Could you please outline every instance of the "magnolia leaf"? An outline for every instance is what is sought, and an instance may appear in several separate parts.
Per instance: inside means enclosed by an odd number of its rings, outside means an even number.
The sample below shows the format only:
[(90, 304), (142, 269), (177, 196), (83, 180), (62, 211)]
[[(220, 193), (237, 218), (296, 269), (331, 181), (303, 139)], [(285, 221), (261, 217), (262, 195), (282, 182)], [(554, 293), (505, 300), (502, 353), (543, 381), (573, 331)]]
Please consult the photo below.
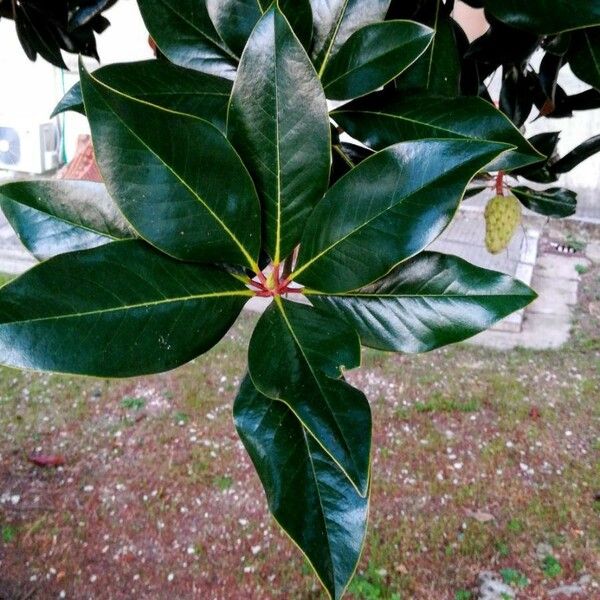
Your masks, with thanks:
[(522, 135), (507, 117), (483, 99), (472, 97), (449, 98), (436, 96), (408, 95), (395, 93), (375, 93), (332, 111), (332, 118), (353, 137), (370, 147), (379, 150), (399, 142), (429, 138), (461, 138), (499, 142), (514, 145), (515, 149), (504, 154), (490, 166), (490, 170), (508, 170), (541, 161), (543, 157)]
[(550, 169), (553, 174), (557, 174), (567, 173), (586, 160), (590, 158), (600, 151), (600, 135), (596, 135), (583, 142), (563, 157), (561, 159), (551, 162)]
[(37, 259), (43, 260), (62, 253), (96, 247), (115, 240), (133, 237), (133, 233), (110, 197), (103, 184), (85, 181), (53, 180), (12, 182), (0, 186), (0, 205), (7, 219), (23, 244)]
[(368, 515), (368, 498), (360, 496), (331, 459), (314, 440), (289, 408), (284, 404), (260, 394), (253, 385), (250, 378), (246, 375), (234, 404), (234, 417), (236, 428), (252, 460), (264, 487), (270, 510), (278, 523), (296, 544), (309, 561), (331, 598), (337, 600), (341, 598), (355, 571), (364, 542)]
[(97, 248), (57, 256), (37, 266), (0, 289), (0, 357), (3, 364), (14, 367), (106, 377), (127, 377), (166, 371), (185, 363), (211, 348), (228, 330), (251, 293), (237, 278), (217, 268), (183, 263), (159, 253), (141, 241), (129, 240), (115, 242)]
[(254, 27), (263, 14), (263, 10), (258, 0), (205, 0), (208, 13), (217, 32), (230, 49), (239, 57), (241, 54)]
[(364, 160), (373, 154), (372, 150), (366, 147), (346, 142), (340, 142), (336, 144), (332, 144), (332, 165), (330, 181), (330, 186), (336, 182)]
[(382, 277), (397, 264), (420, 252), (438, 237), (453, 217), (472, 177), (511, 146), (504, 144), (463, 139), (459, 140), (425, 140), (396, 144), (366, 159), (332, 187), (310, 216), (303, 234), (294, 280), (322, 292), (335, 293), (344, 292), (364, 286)]
[(488, 328), (511, 313), (524, 307), (536, 298), (535, 293), (524, 284), (506, 275), (475, 266), (457, 257), (438, 253), (424, 252), (398, 266), (383, 278), (370, 285), (345, 294), (333, 295), (310, 294), (309, 299), (315, 307), (344, 321), (359, 333), (363, 345), (386, 351), (424, 352), (466, 339)]
[(574, 74), (580, 79), (595, 88), (600, 89), (600, 27), (595, 27), (574, 33), (569, 51), (568, 57), (569, 63)]
[(138, 5), (147, 29), (161, 52), (174, 64), (234, 80), (237, 58), (233, 52), (228, 49), (213, 26), (207, 10), (205, 0), (138, 0)]
[[(94, 78), (107, 86), (118, 90), (123, 94), (159, 107), (205, 119), (224, 131), (228, 104), (233, 82), (227, 79), (176, 66), (166, 61), (150, 60), (148, 61), (108, 65), (93, 72)], [(85, 114), (81, 89), (81, 83), (76, 83), (66, 94), (53, 111), (53, 116), (65, 111), (72, 110)]]
[(330, 129), (325, 95), (307, 54), (293, 33), (283, 14), (274, 5), (261, 19), (254, 30), (243, 55), (233, 89), (228, 119), (228, 137), (243, 158), (255, 181), (263, 211), (264, 245), (271, 258), (277, 263), (289, 255), (298, 242), (306, 219), (327, 188), (330, 168)]
[(508, 25), (540, 34), (551, 34), (598, 25), (600, 24), (600, 3), (596, 0), (573, 0), (568, 2), (563, 0), (550, 4), (545, 0), (486, 0), (485, 8), (494, 16)]
[(221, 132), (207, 121), (139, 101), (103, 83), (81, 68), (82, 86), (86, 109), (93, 136), (97, 162), (109, 192), (126, 218), (142, 238), (173, 257), (200, 262), (243, 264), (256, 270), (260, 244), (260, 217), (258, 200), (251, 178), (234, 149)]
[(369, 406), (364, 394), (341, 379), (343, 369), (357, 367), (360, 362), (360, 348), (358, 336), (352, 329), (336, 319), (316, 312), (311, 307), (278, 299), (268, 308), (261, 318), (252, 336), (249, 348), (249, 370), (253, 383), (260, 392), (268, 397), (285, 403), (349, 479), (361, 495), (365, 495), (368, 487), (370, 466), (371, 418)]
[(339, 50), (352, 34), (367, 25), (383, 21), (391, 0), (309, 0), (312, 8), (314, 23), (314, 37), (311, 56), (319, 75), (323, 73), (330, 58), (336, 55)]
[(355, 32), (328, 63), (322, 75), (322, 80), (327, 98), (339, 100), (359, 97), (380, 88), (402, 72), (420, 56), (431, 42), (433, 31), (427, 27), (411, 21), (387, 21), (366, 26)]
[[(461, 63), (457, 42), (454, 22), (450, 17), (436, 16), (434, 22), (430, 24), (434, 29), (434, 36), (432, 42), (420, 58), (396, 80), (396, 87), (406, 91), (419, 91), (431, 94), (454, 97), (460, 93)], [(441, 0), (437, 0), (439, 12)]]
[[(266, 10), (271, 6), (273, 0), (206, 0), (207, 9), (215, 28), (230, 49), (240, 57), (253, 29)], [(312, 12), (309, 0), (279, 0), (279, 8), (289, 21), (292, 28), (306, 49), (309, 47), (312, 37)]]
[(511, 187), (511, 191), (525, 207), (537, 213), (548, 217), (559, 218), (564, 218), (575, 214), (577, 206), (577, 193), (566, 188), (554, 187), (543, 190), (537, 190), (524, 186)]

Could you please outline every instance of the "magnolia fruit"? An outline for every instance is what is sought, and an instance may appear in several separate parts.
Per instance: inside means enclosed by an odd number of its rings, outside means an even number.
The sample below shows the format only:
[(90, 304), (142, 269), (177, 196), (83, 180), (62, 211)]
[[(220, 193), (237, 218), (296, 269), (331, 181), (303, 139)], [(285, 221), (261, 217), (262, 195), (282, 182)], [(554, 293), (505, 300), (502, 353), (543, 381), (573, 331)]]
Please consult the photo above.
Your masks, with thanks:
[(520, 203), (516, 197), (511, 195), (507, 196), (497, 195), (488, 202), (485, 210), (486, 232), (485, 242), (487, 250), (493, 254), (497, 254), (507, 248), (515, 232), (521, 221), (522, 213)]

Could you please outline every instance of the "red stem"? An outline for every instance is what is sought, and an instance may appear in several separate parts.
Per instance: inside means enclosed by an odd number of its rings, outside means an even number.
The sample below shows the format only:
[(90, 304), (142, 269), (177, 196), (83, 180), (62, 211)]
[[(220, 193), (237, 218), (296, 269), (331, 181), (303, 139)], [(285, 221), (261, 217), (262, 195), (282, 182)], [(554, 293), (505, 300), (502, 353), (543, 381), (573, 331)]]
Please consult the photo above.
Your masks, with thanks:
[(496, 178), (496, 194), (500, 196), (504, 196), (504, 171), (499, 171)]

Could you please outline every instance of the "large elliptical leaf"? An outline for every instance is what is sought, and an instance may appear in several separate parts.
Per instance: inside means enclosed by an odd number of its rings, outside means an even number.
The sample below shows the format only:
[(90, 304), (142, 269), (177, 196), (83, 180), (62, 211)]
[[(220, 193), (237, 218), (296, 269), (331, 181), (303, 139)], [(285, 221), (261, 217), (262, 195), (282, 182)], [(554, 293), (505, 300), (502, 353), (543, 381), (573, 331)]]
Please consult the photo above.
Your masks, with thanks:
[(264, 13), (259, 0), (205, 0), (207, 11), (216, 30), (222, 39), (239, 58), (254, 27)]
[(108, 190), (124, 215), (139, 235), (164, 252), (176, 258), (207, 263), (216, 262), (243, 264), (255, 269), (260, 247), (260, 216), (258, 200), (251, 178), (233, 147), (216, 127), (202, 119), (146, 104), (105, 85), (81, 68), (81, 80), (86, 109), (92, 132), (97, 162)]
[(550, 34), (588, 27), (600, 25), (600, 3), (596, 0), (558, 0), (549, 4), (547, 0), (486, 0), (485, 8), (497, 18), (510, 26), (540, 34)]
[(264, 396), (284, 402), (345, 474), (362, 496), (368, 489), (370, 465), (371, 425), (370, 409), (365, 395), (342, 380), (343, 369), (357, 367), (360, 362), (360, 347), (358, 335), (343, 322), (326, 315), (321, 315), (308, 306), (277, 299), (262, 316), (252, 336), (249, 348), (249, 372), (255, 386)]
[(340, 295), (310, 295), (309, 299), (316, 308), (345, 321), (359, 333), (363, 345), (386, 351), (424, 352), (466, 339), (488, 328), (501, 319), (529, 304), (537, 295), (524, 284), (506, 275), (480, 268), (454, 256), (428, 252), (424, 252), (398, 266), (382, 279), (366, 287)]
[(22, 243), (37, 259), (43, 260), (62, 253), (92, 248), (120, 239), (133, 238), (133, 233), (107, 192), (104, 185), (97, 182), (61, 180), (32, 181), (12, 182), (0, 186), (0, 207)]
[(138, 5), (147, 29), (162, 53), (174, 64), (230, 79), (235, 78), (236, 57), (225, 45), (215, 30), (208, 13), (205, 0), (138, 0)]
[[(228, 104), (233, 82), (227, 79), (176, 66), (164, 60), (150, 60), (138, 62), (107, 65), (93, 72), (94, 78), (110, 88), (117, 89), (122, 93), (156, 106), (205, 119), (224, 131)], [(68, 110), (72, 110), (85, 114), (81, 85), (78, 81), (65, 95), (54, 110), (52, 116)]]
[(318, 72), (322, 74), (330, 58), (334, 56), (353, 33), (367, 25), (383, 21), (390, 4), (390, 0), (310, 0), (313, 14), (314, 30), (314, 36), (311, 56)]
[(384, 276), (396, 265), (421, 251), (437, 238), (453, 217), (471, 178), (511, 146), (489, 142), (456, 140), (424, 140), (397, 144), (379, 152), (365, 160), (331, 188), (310, 216), (303, 234), (295, 273), (291, 277), (309, 288), (328, 293), (346, 292), (369, 284)]
[(511, 191), (525, 207), (537, 213), (548, 217), (557, 218), (565, 218), (576, 213), (577, 206), (577, 193), (569, 189), (558, 187), (553, 187), (542, 190), (537, 190), (524, 186), (511, 187)]
[(505, 153), (490, 165), (489, 170), (508, 170), (528, 165), (543, 160), (543, 156), (527, 141), (507, 117), (485, 100), (474, 97), (462, 97), (452, 98), (424, 95), (409, 95), (397, 92), (391, 93), (375, 93), (334, 110), (331, 116), (349, 134), (373, 149), (380, 150), (396, 143), (427, 138), (461, 138), (499, 142), (514, 145), (515, 149)]
[(567, 57), (571, 68), (574, 74), (580, 79), (600, 91), (600, 26), (573, 32), (571, 44)]
[(306, 53), (279, 9), (274, 5), (260, 20), (246, 46), (233, 89), (228, 120), (228, 137), (243, 158), (255, 181), (263, 209), (263, 245), (276, 264), (288, 256), (298, 242), (306, 219), (327, 188), (330, 166), (330, 131), (326, 100), (322, 87)]
[[(266, 10), (271, 6), (273, 0), (206, 0), (207, 9), (214, 26), (217, 31), (229, 47), (237, 56), (241, 56), (242, 52), (253, 29)], [(279, 0), (279, 7), (290, 23), (293, 29), (305, 48), (309, 48), (312, 37), (312, 12), (309, 0)]]
[(434, 30), (433, 41), (419, 59), (396, 79), (396, 87), (405, 91), (420, 91), (426, 93), (453, 97), (460, 93), (461, 63), (456, 37), (455, 26), (451, 18), (440, 14), (441, 0), (437, 0), (437, 6), (435, 20), (430, 24)]
[(327, 98), (339, 100), (359, 97), (375, 90), (386, 84), (412, 64), (426, 49), (432, 38), (432, 30), (425, 26), (411, 21), (387, 21), (365, 26), (353, 34), (327, 64), (321, 77)]
[(368, 498), (360, 496), (331, 459), (312, 438), (292, 412), (282, 403), (259, 394), (248, 375), (242, 383), (234, 405), (234, 419), (237, 430), (264, 486), (270, 510), (279, 524), (306, 556), (331, 598), (337, 600), (341, 598), (355, 571), (365, 539), (368, 514)]
[(251, 293), (240, 281), (228, 273), (213, 267), (180, 262), (156, 251), (140, 240), (118, 241), (98, 248), (57, 256), (37, 266), (0, 289), (0, 363), (15, 367), (107, 377), (126, 377), (161, 372), (180, 366), (214, 346), (228, 330)]

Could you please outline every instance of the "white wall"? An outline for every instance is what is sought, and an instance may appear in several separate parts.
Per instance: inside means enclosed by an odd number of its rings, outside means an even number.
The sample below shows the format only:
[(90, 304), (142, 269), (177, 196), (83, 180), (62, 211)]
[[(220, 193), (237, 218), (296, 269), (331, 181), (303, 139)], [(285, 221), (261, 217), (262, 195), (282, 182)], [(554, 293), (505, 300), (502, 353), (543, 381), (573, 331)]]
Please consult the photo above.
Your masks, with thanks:
[[(50, 65), (40, 58), (34, 63), (29, 61), (20, 47), (13, 22), (2, 18), (0, 22), (0, 81), (2, 85), (0, 93), (0, 122), (7, 124), (23, 122), (29, 125), (47, 120), (54, 107), (66, 91), (78, 80), (77, 71), (77, 57), (70, 54), (64, 54), (65, 61), (70, 70), (64, 73), (59, 69)], [(105, 14), (113, 24), (104, 33), (97, 37), (99, 54), (103, 64), (144, 59), (153, 56), (146, 39), (148, 35), (138, 10), (136, 0), (120, 0), (117, 4)], [(78, 133), (87, 133), (88, 127), (85, 118), (74, 113), (67, 113), (64, 119), (64, 128), (66, 141), (67, 159), (72, 158)], [(86, 66), (92, 70), (100, 66), (94, 60), (85, 59)]]

